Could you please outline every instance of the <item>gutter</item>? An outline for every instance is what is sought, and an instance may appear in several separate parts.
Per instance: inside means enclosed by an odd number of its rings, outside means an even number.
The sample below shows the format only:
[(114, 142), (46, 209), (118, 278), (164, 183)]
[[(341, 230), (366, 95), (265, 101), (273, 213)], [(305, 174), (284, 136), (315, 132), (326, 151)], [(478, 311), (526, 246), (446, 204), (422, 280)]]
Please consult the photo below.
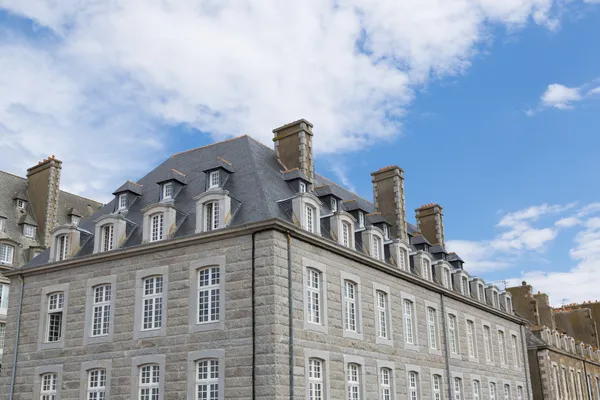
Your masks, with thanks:
[(22, 306), (24, 290), (24, 280), (22, 275), (19, 275), (20, 287), (17, 316), (16, 327), (15, 340), (12, 369), (11, 376), (9, 394), (9, 400), (13, 400), (14, 389), (16, 376), (17, 362), (18, 353), (19, 345), (20, 327)]
[(294, 400), (294, 337), (293, 314), (293, 288), (292, 263), (291, 240), (291, 236), (289, 232), (287, 232), (287, 249), (288, 283), (289, 326), (289, 399)]
[(255, 240), (256, 232), (252, 232), (252, 245), (251, 268), (252, 268), (251, 275), (251, 284), (252, 306), (252, 399), (255, 400), (256, 398), (256, 325), (255, 288)]
[(449, 348), (447, 330), (446, 323), (447, 325), (446, 319), (446, 315), (444, 297), (443, 293), (440, 293), (441, 306), (442, 316), (442, 323), (444, 335), (444, 340), (445, 360), (446, 370), (448, 385), (448, 391), (449, 399), (453, 399), (453, 383), (451, 379), (450, 364)]

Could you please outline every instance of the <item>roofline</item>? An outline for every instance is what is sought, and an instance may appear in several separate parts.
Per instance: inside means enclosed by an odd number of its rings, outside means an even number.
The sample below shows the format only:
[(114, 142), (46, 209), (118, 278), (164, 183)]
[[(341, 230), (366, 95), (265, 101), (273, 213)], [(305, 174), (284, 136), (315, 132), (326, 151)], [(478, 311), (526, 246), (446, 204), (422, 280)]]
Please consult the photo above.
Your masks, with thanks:
[[(86, 197), (71, 193), (66, 191), (60, 190), (60, 193), (64, 193), (77, 197), (81, 199), (86, 200), (90, 202), (95, 203), (101, 207), (107, 204), (103, 203), (102, 203), (92, 199)], [(60, 202), (60, 199), (59, 200)]]
[(355, 250), (343, 247), (333, 241), (307, 232), (293, 224), (278, 218), (266, 220), (215, 231), (206, 232), (168, 240), (144, 244), (105, 253), (98, 253), (90, 255), (23, 269), (22, 267), (4, 273), (6, 277), (34, 275), (45, 273), (51, 270), (58, 270), (87, 265), (91, 262), (97, 263), (122, 259), (134, 255), (142, 255), (171, 250), (193, 245), (242, 236), (269, 230), (274, 230), (284, 233), (288, 233), (296, 239), (306, 242), (386, 273), (453, 299), (493, 314), (521, 325), (527, 325), (528, 321), (516, 315), (511, 315), (445, 288), (433, 282), (427, 281), (411, 273), (400, 270), (384, 262), (375, 260), (368, 256)]
[(205, 145), (175, 153), (173, 154), (169, 157), (166, 159), (169, 159), (176, 156), (197, 150), (216, 145), (235, 140), (240, 139), (244, 137), (250, 137), (246, 134), (242, 135), (241, 135), (230, 138), (225, 140), (207, 144)]

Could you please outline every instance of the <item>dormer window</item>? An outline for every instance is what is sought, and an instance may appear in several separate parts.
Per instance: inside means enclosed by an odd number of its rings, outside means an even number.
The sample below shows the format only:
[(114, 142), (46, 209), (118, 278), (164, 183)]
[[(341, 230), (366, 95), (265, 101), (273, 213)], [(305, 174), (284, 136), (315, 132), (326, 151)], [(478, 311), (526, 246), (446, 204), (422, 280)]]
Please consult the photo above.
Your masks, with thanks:
[(461, 291), (463, 295), (468, 296), (469, 296), (469, 291), (468, 278), (463, 276), (462, 278), (461, 276)]
[(299, 192), (301, 193), (305, 193), (307, 191), (307, 187), (305, 182), (300, 182), (299, 185)]
[(71, 224), (77, 226), (79, 225), (80, 221), (80, 217), (75, 215), (72, 215), (71, 218)]
[(337, 201), (336, 199), (332, 197), (330, 200), (330, 207), (332, 212), (336, 212), (337, 210)]
[(498, 293), (497, 291), (493, 291), (493, 305), (495, 308), (499, 308), (499, 300)]
[(358, 211), (358, 224), (360, 228), (364, 228), (364, 213), (362, 211)]
[(114, 228), (114, 224), (107, 224), (102, 227), (101, 232), (101, 238), (100, 251), (104, 252), (109, 251), (113, 249)]
[(478, 289), (478, 300), (485, 303), (485, 295), (483, 283), (482, 285), (481, 283), (477, 285)]
[(449, 289), (453, 288), (452, 287), (451, 282), (451, 277), (450, 270), (448, 269), (446, 269), (444, 273), (445, 278), (446, 280), (446, 282), (444, 286)]
[(316, 232), (315, 231), (315, 213), (314, 208), (310, 205), (306, 205), (305, 208), (305, 229), (312, 233)]
[(58, 261), (65, 260), (68, 254), (69, 248), (69, 238), (67, 234), (63, 234), (56, 237), (56, 247), (55, 249), (56, 253), (55, 257), (55, 261)]
[(0, 232), (5, 232), (6, 230), (6, 223), (7, 219), (3, 217), (0, 217)]
[(127, 195), (124, 193), (118, 195), (118, 210), (125, 210), (127, 207)]
[(171, 199), (173, 196), (173, 182), (163, 183), (163, 194), (162, 198), (165, 199)]
[(14, 253), (14, 247), (10, 245), (6, 244), (0, 244), (0, 263), (5, 264), (11, 264), (13, 263)]
[(220, 185), (220, 176), (219, 171), (211, 171), (209, 175), (209, 189), (218, 188)]
[(350, 245), (350, 224), (346, 222), (342, 222), (342, 244), (347, 247), (351, 246)]
[(512, 299), (509, 297), (507, 297), (506, 300), (506, 312), (512, 314), (513, 309), (512, 304)]
[(430, 261), (425, 258), (423, 258), (422, 261), (422, 277), (427, 280), (429, 280), (430, 268)]
[(204, 205), (205, 213), (205, 231), (209, 231), (214, 230), (219, 228), (219, 201), (211, 201), (213, 202), (208, 202)]
[(427, 244), (424, 244), (423, 246), (423, 250), (424, 252), (428, 252), (429, 249)]
[(24, 210), (26, 207), (26, 201), (25, 201), (21, 199), (17, 199), (16, 202), (16, 207), (19, 209)]
[(389, 228), (385, 223), (383, 226), (384, 238), (385, 240), (389, 240)]
[(32, 225), (24, 224), (23, 227), (23, 235), (28, 238), (35, 238), (36, 232), (36, 227)]
[(150, 216), (150, 236), (149, 238), (151, 242), (162, 240), (164, 239), (164, 213), (157, 213)]
[(372, 242), (373, 249), (372, 254), (373, 258), (380, 260), (384, 259), (382, 258), (383, 255), (382, 242), (379, 236), (374, 235), (372, 236), (373, 240), (373, 244)]

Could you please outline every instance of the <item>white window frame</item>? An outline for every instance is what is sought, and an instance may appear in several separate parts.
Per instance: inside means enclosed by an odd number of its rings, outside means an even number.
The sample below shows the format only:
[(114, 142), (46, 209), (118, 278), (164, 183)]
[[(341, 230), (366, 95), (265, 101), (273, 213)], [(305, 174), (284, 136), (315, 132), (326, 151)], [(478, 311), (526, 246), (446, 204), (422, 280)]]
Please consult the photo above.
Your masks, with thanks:
[(305, 182), (300, 181), (299, 184), (299, 192), (302, 193), (306, 193), (307, 191), (307, 186)]
[[(206, 358), (204, 359), (196, 360), (195, 363), (196, 372), (194, 385), (195, 389), (194, 399), (197, 400), (207, 399), (211, 400), (215, 400), (219, 399), (223, 388), (220, 387), (220, 376), (222, 373), (219, 358)], [(201, 388), (203, 396), (200, 396)]]
[(27, 202), (21, 199), (17, 199), (16, 202), (16, 207), (19, 209), (24, 210), (26, 207)]
[(507, 359), (506, 340), (506, 334), (503, 328), (497, 328), (498, 345), (499, 349), (500, 357), (500, 362), (501, 366), (506, 366), (508, 361)]
[[(221, 281), (223, 277), (220, 266), (209, 266), (204, 268), (198, 269), (196, 279), (197, 295), (196, 299), (198, 312), (197, 313), (196, 324), (211, 324), (218, 323), (223, 318), (220, 313), (221, 307), (221, 302), (223, 297)], [(205, 273), (208, 279), (204, 279)], [(212, 300), (216, 298), (216, 302)], [(205, 314), (203, 310), (207, 311)], [(205, 307), (200, 306), (205, 305)]]
[(468, 277), (464, 275), (460, 275), (460, 279), (461, 293), (465, 296), (470, 296), (469, 283)]
[[(147, 397), (151, 400), (156, 399), (165, 399), (165, 354), (156, 354), (154, 355), (150, 355), (134, 357), (132, 358), (131, 375), (131, 393), (130, 398), (137, 400), (146, 399), (141, 396), (142, 389), (158, 389), (154, 391), (158, 397)], [(146, 366), (151, 366), (150, 373), (150, 380), (146, 381), (145, 380), (142, 372)], [(158, 375), (158, 379), (154, 379), (152, 373), (155, 369), (157, 366)]]
[(10, 290), (8, 284), (0, 283), (0, 314), (6, 314), (7, 312), (8, 307), (9, 291)]
[(472, 400), (480, 400), (481, 398), (481, 385), (479, 380), (475, 379), (474, 378), (472, 382), (473, 386), (473, 392)]
[(6, 324), (4, 323), (0, 323), (0, 356), (2, 356), (5, 342)]
[[(64, 325), (65, 295), (64, 291), (58, 291), (47, 294), (47, 307), (46, 324), (44, 340), (47, 343), (55, 343), (63, 340), (64, 330), (63, 332)], [(53, 316), (59, 316), (58, 325), (57, 325), (55, 320), (53, 324)], [(51, 336), (51, 332), (56, 332), (56, 335)]]
[(324, 377), (325, 373), (325, 369), (324, 365), (325, 363), (321, 358), (312, 357), (308, 358), (307, 371), (307, 382), (308, 380), (307, 389), (308, 394), (307, 399), (310, 400), (325, 400), (325, 381)]
[(58, 373), (54, 372), (50, 372), (48, 373), (42, 374), (40, 378), (41, 382), (40, 393), (40, 400), (58, 400), (59, 396), (58, 385), (59, 385), (58, 378)]
[(510, 384), (506, 384), (506, 382), (503, 386), (503, 390), (504, 400), (511, 400), (511, 391)]
[(387, 224), (383, 224), (383, 232), (384, 240), (388, 240), (390, 239), (389, 232), (389, 228)]
[(458, 338), (458, 319), (455, 313), (448, 313), (447, 317), (448, 323), (448, 331), (450, 350), (451, 355), (459, 355), (460, 353)]
[(337, 199), (336, 199), (333, 197), (331, 197), (330, 200), (330, 208), (332, 212), (333, 213), (337, 212), (338, 209), (337, 204)]
[(497, 386), (495, 382), (489, 382), (489, 399), (492, 400), (497, 400), (498, 393), (497, 390)]
[(399, 252), (400, 256), (399, 264), (399, 268), (404, 271), (406, 271), (406, 268), (409, 261), (409, 256), (408, 252), (405, 248), (401, 247), (400, 246)]
[(118, 207), (117, 209), (118, 211), (127, 209), (127, 195), (126, 193), (122, 193), (118, 195)]
[(91, 337), (109, 336), (111, 325), (111, 318), (113, 311), (113, 286), (109, 282), (104, 284), (96, 285), (93, 289), (93, 299), (92, 318)]
[[(84, 338), (83, 345), (109, 342), (113, 340), (114, 324), (114, 307), (117, 297), (117, 276), (115, 275), (101, 277), (88, 279), (86, 289), (86, 322), (84, 328)], [(108, 321), (103, 322), (100, 326), (104, 326), (104, 322), (108, 323), (108, 333), (97, 336), (93, 335), (94, 331), (94, 315), (102, 317), (108, 314)], [(106, 298), (104, 295), (101, 302), (96, 303), (96, 288), (107, 285), (111, 286), (110, 295), (110, 302), (105, 302)], [(110, 307), (104, 307), (110, 304)], [(103, 294), (107, 293), (103, 291)]]
[[(110, 394), (111, 382), (112, 360), (94, 360), (90, 361), (85, 361), (81, 363), (80, 374), (80, 395), (77, 399), (94, 400), (107, 400), (111, 398)], [(97, 375), (98, 379), (89, 379), (91, 378), (95, 378), (93, 372), (95, 371), (99, 371)], [(101, 380), (103, 374), (104, 376), (104, 382)], [(104, 397), (100, 397), (103, 393)]]
[(454, 400), (460, 400), (463, 392), (462, 388), (463, 390), (462, 378), (460, 377), (454, 377), (453, 380), (453, 390)]
[(385, 367), (378, 368), (379, 374), (378, 373), (379, 381), (379, 400), (394, 400), (393, 381), (393, 370), (389, 368)]
[(220, 180), (220, 175), (219, 171), (211, 171), (209, 175), (209, 189), (218, 188), (219, 188), (221, 183)]
[(358, 332), (357, 299), (358, 295), (357, 294), (358, 291), (356, 283), (350, 280), (344, 280), (343, 292), (344, 306), (344, 330), (352, 332)]
[(344, 221), (340, 224), (342, 224), (342, 244), (346, 247), (350, 247), (351, 240), (350, 239), (350, 231), (351, 233), (350, 224)]
[(521, 361), (519, 356), (518, 345), (518, 337), (516, 333), (511, 333), (511, 342), (513, 361), (513, 366), (518, 370), (521, 366)]
[(6, 230), (6, 228), (7, 218), (1, 217), (0, 218), (0, 232), (5, 232)]
[[(305, 373), (305, 398), (308, 400), (330, 400), (329, 383), (329, 352), (324, 350), (315, 350), (306, 348), (304, 351)], [(320, 364), (320, 374), (314, 374), (315, 370), (310, 370), (311, 360)], [(319, 386), (321, 391), (320, 396), (314, 392), (318, 392)], [(344, 377), (345, 375), (345, 363), (344, 365)]]
[(375, 296), (376, 305), (377, 337), (384, 339), (389, 339), (390, 335), (389, 330), (389, 306), (388, 297), (387, 293), (381, 290), (376, 290), (376, 298)]
[(363, 212), (359, 210), (358, 213), (358, 224), (359, 228), (363, 228), (365, 227), (364, 218), (364, 214)]
[(71, 224), (77, 226), (78, 226), (81, 220), (81, 218), (79, 216), (75, 215), (71, 215)]
[(114, 237), (115, 225), (111, 223), (108, 223), (103, 225), (100, 229), (101, 239), (100, 248), (100, 252), (105, 252), (113, 250), (114, 244)]
[(432, 273), (430, 260), (425, 257), (424, 256), (421, 260), (422, 278), (426, 280), (430, 280), (430, 277)]
[(36, 227), (32, 225), (26, 224), (24, 224), (23, 227), (23, 235), (27, 238), (35, 238), (36, 234)]
[(441, 374), (437, 373), (432, 373), (432, 400), (442, 400), (443, 396), (443, 379)]
[(420, 372), (412, 370), (407, 370), (407, 386), (408, 400), (420, 400)]
[[(342, 309), (343, 325), (342, 333), (344, 337), (347, 337), (362, 340), (363, 338), (362, 315), (362, 291), (361, 280), (359, 276), (341, 271), (340, 274), (340, 283), (342, 290)], [(353, 292), (354, 297), (351, 296), (352, 293), (346, 290), (353, 287), (354, 293)], [(351, 322), (354, 317), (355, 323), (353, 327)], [(354, 311), (352, 315), (352, 310)]]
[(161, 212), (150, 214), (149, 219), (150, 224), (149, 229), (150, 229), (149, 240), (150, 242), (154, 242), (162, 240), (165, 238), (164, 231), (165, 226), (164, 225), (165, 219), (165, 215)]
[[(523, 386), (517, 386), (517, 400), (524, 400), (524, 393)], [(591, 400), (591, 396), (590, 394), (590, 398)]]
[(108, 390), (107, 383), (108, 378), (106, 369), (102, 368), (95, 368), (87, 371), (87, 381), (86, 400), (95, 400), (106, 399)]
[(481, 302), (486, 303), (485, 290), (484, 286), (482, 283), (478, 283), (477, 285), (478, 293), (478, 300)]
[(306, 292), (307, 304), (306, 308), (307, 318), (306, 317), (308, 323), (313, 324), (323, 325), (322, 300), (322, 272), (314, 268), (307, 267), (306, 270)]
[(438, 340), (437, 325), (437, 310), (430, 306), (427, 309), (427, 319), (428, 335), (429, 345), (430, 349), (435, 350), (439, 350)]
[(142, 282), (142, 303), (143, 307), (142, 312), (141, 330), (144, 331), (157, 330), (162, 328), (163, 324), (164, 290), (164, 277), (161, 275), (152, 275), (144, 278)]
[(354, 363), (346, 363), (347, 400), (361, 400), (362, 398), (361, 393), (362, 395), (361, 369), (361, 365)]
[(468, 352), (469, 358), (473, 359), (477, 359), (478, 355), (477, 351), (476, 340), (477, 335), (475, 325), (474, 318), (470, 317), (466, 317), (466, 330), (467, 342)]
[[(225, 304), (226, 300), (225, 292), (226, 278), (227, 280), (225, 265), (226, 260), (224, 256), (216, 256), (194, 261), (190, 263), (190, 275), (189, 296), (188, 300), (189, 304), (189, 318), (188, 323), (190, 332), (199, 332), (217, 330), (222, 330), (225, 328), (226, 310)], [(200, 301), (200, 293), (207, 290), (211, 293), (218, 293), (218, 319), (216, 319), (216, 309), (212, 308), (215, 312), (210, 311), (212, 302), (209, 296), (208, 310), (209, 308), (208, 321), (201, 322)], [(209, 274), (211, 278), (210, 285), (206, 286), (200, 286), (201, 281), (200, 276), (201, 271), (215, 268), (219, 268), (219, 283), (213, 285), (212, 273)]]
[(9, 244), (5, 243), (0, 243), (0, 262), (1, 264), (5, 264), (12, 265), (14, 262), (15, 247)]
[(162, 199), (171, 199), (173, 198), (174, 190), (174, 186), (173, 182), (167, 182), (162, 185)]
[(138, 396), (136, 398), (139, 400), (152, 400), (160, 398), (160, 392), (161, 370), (160, 365), (155, 363), (147, 363), (139, 366)]
[(491, 324), (483, 322), (483, 338), (485, 355), (487, 364), (494, 362), (493, 354), (493, 346), (491, 330)]
[(404, 324), (405, 330), (405, 343), (411, 345), (415, 345), (414, 315), (414, 302), (409, 299), (403, 299), (402, 303), (403, 317)]
[(383, 260), (383, 242), (381, 238), (377, 235), (372, 235), (372, 257), (378, 260)]
[(56, 250), (55, 261), (61, 261), (66, 259), (69, 253), (70, 242), (70, 238), (68, 233), (59, 235), (55, 238), (56, 244)]

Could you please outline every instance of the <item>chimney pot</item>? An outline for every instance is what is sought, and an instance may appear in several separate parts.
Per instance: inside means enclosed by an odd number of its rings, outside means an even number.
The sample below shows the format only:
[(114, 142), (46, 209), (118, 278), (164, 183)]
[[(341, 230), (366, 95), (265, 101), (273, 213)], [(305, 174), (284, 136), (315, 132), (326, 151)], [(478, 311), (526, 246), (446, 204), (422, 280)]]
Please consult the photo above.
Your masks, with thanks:
[(312, 148), (312, 129), (313, 125), (305, 119), (301, 119), (296, 121), (282, 126), (273, 130), (274, 135), (274, 147), (280, 161), (287, 169), (292, 169), (297, 168), (304, 172), (304, 173), (312, 183), (314, 176), (314, 162)]
[(526, 286), (526, 284), (527, 286), (526, 281), (522, 281), (522, 286)]
[(371, 173), (372, 179), (374, 203), (377, 211), (381, 213), (387, 220), (392, 222), (391, 236), (398, 238), (406, 242), (408, 238), (406, 220), (406, 211), (404, 195), (404, 181), (403, 170), (397, 166), (391, 165)]
[(443, 217), (443, 209), (439, 204), (433, 203), (429, 203), (415, 210), (417, 223), (420, 230), (425, 238), (432, 244), (438, 244), (444, 247), (445, 245)]

